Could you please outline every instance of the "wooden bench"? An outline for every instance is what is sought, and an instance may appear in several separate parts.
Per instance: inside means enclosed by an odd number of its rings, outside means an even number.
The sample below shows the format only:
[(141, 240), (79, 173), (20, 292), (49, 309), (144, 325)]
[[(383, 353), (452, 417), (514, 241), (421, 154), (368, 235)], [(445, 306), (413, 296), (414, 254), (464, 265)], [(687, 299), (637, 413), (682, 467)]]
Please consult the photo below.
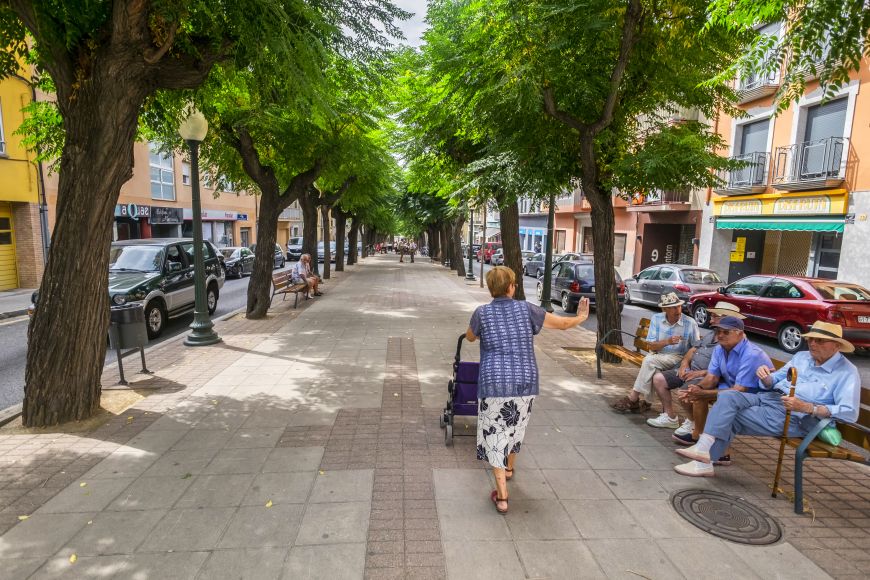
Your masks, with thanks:
[[(605, 351), (640, 368), (646, 354), (649, 350), (649, 346), (646, 340), (649, 331), (650, 319), (646, 318), (642, 318), (634, 334), (629, 333), (621, 330), (614, 329), (605, 334), (596, 344), (595, 350), (596, 354), (597, 374), (598, 379), (602, 379), (601, 358)], [(619, 333), (634, 338), (634, 350), (621, 345), (608, 344), (605, 342), (613, 333)]]
[[(800, 514), (804, 513), (802, 472), (804, 459), (813, 458), (820, 458), (850, 461), (870, 466), (870, 389), (861, 388), (859, 415), (857, 422), (853, 423), (846, 422), (831, 418), (823, 418), (814, 429), (803, 438), (789, 438), (785, 441), (791, 447), (796, 448), (794, 482), (795, 490), (794, 509), (795, 513)], [(843, 437), (843, 441), (853, 445), (859, 450), (854, 450), (843, 445), (834, 446), (816, 439), (823, 429), (832, 422), (836, 425)]]
[(287, 271), (272, 274), (272, 282), (273, 290), (270, 299), (270, 303), (278, 293), (283, 295), (282, 301), (286, 299), (286, 295), (292, 293), (295, 295), (294, 308), (298, 307), (298, 297), (300, 292), (304, 294), (307, 290), (307, 284), (302, 283), (298, 284), (293, 284), (291, 280), (291, 272)]

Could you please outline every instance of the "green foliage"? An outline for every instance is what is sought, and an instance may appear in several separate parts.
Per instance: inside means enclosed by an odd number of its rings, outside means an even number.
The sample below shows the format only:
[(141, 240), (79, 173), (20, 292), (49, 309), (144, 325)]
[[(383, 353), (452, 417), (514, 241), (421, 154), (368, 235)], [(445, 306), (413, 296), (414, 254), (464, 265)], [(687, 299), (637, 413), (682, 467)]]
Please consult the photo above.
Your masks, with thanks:
[(809, 71), (814, 71), (827, 98), (833, 96), (838, 89), (850, 81), (850, 73), (859, 70), (863, 58), (870, 55), (870, 46), (865, 40), (870, 30), (870, 9), (864, 0), (713, 0), (710, 5), (710, 26), (723, 25), (735, 32), (752, 34), (757, 25), (779, 22), (784, 23), (779, 40), (755, 34), (754, 45), (723, 76), (730, 78), (755, 72), (777, 72), (784, 67), (784, 73), (776, 97), (778, 112), (783, 111), (805, 91)]

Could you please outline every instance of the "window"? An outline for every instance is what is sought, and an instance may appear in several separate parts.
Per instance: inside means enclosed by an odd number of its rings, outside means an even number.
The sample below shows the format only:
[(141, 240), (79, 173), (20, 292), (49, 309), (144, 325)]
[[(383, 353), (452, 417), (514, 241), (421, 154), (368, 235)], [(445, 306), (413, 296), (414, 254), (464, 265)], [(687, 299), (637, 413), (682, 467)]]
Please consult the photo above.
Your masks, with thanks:
[(709, 285), (718, 284), (722, 284), (723, 282), (716, 272), (706, 270), (695, 269), (691, 270), (681, 270), (681, 276), (683, 281), (690, 284), (704, 284)]
[(676, 279), (675, 271), (670, 268), (661, 268), (659, 272), (658, 280), (672, 280)]
[(759, 296), (764, 288), (770, 280), (770, 278), (762, 276), (749, 276), (727, 287), (727, 294), (742, 296)]
[(806, 113), (806, 121), (804, 141), (817, 141), (834, 137), (843, 137), (844, 133), (848, 100), (847, 97), (833, 101), (809, 107)]
[(149, 156), (151, 188), (152, 199), (175, 201), (173, 158), (171, 153), (167, 155), (159, 151), (158, 147), (155, 143), (150, 143), (150, 152)]
[(185, 185), (191, 185), (191, 168), (190, 164), (186, 162), (182, 162), (182, 183)]
[[(5, 137), (5, 131), (3, 123), (2, 110), (2, 106), (0, 106), (0, 155), (6, 155), (7, 151)], [(2, 102), (0, 102), (0, 105), (2, 105)]]
[(789, 281), (782, 279), (774, 279), (768, 287), (765, 293), (765, 298), (786, 299), (794, 299), (803, 297), (802, 292)]
[(745, 154), (761, 152), (766, 152), (768, 147), (768, 133), (771, 120), (766, 118), (761, 120), (743, 124), (740, 128), (741, 132), (740, 139), (740, 146), (738, 154)]
[(817, 282), (813, 283), (813, 287), (817, 290), (823, 299), (828, 300), (870, 301), (870, 291), (860, 286), (832, 281), (830, 282)]
[(650, 280), (655, 278), (658, 273), (660, 269), (659, 267), (651, 267), (653, 268), (648, 268), (644, 270), (638, 274), (638, 280)]

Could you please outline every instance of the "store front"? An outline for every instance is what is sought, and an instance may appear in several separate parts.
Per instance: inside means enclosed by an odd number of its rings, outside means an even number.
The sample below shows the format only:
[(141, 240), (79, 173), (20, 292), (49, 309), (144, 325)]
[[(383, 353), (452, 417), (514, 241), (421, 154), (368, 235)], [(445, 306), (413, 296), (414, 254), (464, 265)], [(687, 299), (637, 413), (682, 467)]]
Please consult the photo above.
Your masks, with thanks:
[(113, 232), (115, 241), (137, 239), (142, 239), (151, 238), (151, 228), (147, 221), (150, 216), (150, 206), (140, 205), (133, 203), (116, 205)]
[(775, 193), (714, 200), (717, 230), (731, 230), (731, 236), (728, 279), (729, 283), (744, 276), (760, 273), (818, 277), (832, 279), (837, 277), (848, 202), (848, 191), (841, 189), (792, 194)]
[[(216, 247), (225, 247), (234, 246), (238, 240), (234, 236), (235, 224), (238, 219), (246, 220), (248, 216), (231, 211), (215, 210), (202, 210), (201, 214), (203, 239), (211, 241)], [(183, 213), (184, 221), (182, 229), (182, 237), (193, 237), (192, 209), (184, 208)]]
[(182, 208), (172, 207), (152, 206), (149, 220), (153, 238), (173, 238), (182, 236), (182, 226), (184, 221)]

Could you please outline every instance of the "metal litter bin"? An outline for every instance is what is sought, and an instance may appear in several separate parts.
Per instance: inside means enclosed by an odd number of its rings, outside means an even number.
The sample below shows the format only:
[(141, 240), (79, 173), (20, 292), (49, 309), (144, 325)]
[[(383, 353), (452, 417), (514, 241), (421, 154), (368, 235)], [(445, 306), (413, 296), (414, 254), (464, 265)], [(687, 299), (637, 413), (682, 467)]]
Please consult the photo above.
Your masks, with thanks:
[[(146, 367), (144, 347), (148, 342), (147, 330), (145, 325), (144, 308), (141, 303), (131, 303), (123, 305), (111, 307), (110, 316), (109, 337), (110, 347), (115, 350), (119, 367), (120, 379), (119, 384), (124, 385), (128, 384), (125, 379), (123, 365), (123, 357), (132, 354), (137, 350), (141, 353), (142, 367), (142, 373), (151, 374)], [(127, 352), (122, 354), (123, 349), (134, 349)]]

